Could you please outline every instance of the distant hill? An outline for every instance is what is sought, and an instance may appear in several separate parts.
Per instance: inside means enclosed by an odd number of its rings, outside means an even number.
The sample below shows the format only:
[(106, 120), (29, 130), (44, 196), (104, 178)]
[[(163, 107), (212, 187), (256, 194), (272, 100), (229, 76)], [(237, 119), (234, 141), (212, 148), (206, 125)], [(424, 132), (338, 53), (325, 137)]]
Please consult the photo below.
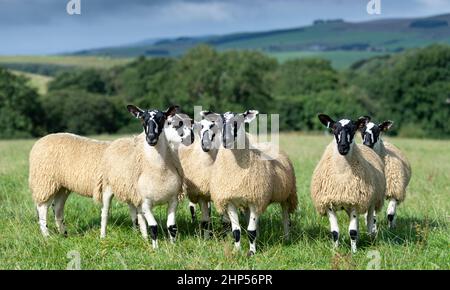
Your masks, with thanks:
[(74, 52), (73, 55), (87, 56), (130, 57), (141, 55), (150, 56), (177, 56), (183, 53), (188, 49), (202, 43), (211, 45), (220, 50), (235, 49), (252, 49), (257, 50), (278, 56), (293, 55), (297, 52), (321, 54), (327, 52), (345, 52), (369, 54), (394, 53), (408, 48), (425, 46), (432, 43), (445, 43), (450, 44), (450, 13), (431, 17), (404, 19), (388, 19), (354, 23), (337, 20), (317, 20), (309, 26), (287, 29), (258, 32), (235, 33), (224, 35), (197, 37), (182, 37), (170, 39), (150, 40), (143, 40), (142, 42), (118, 47), (112, 47)]

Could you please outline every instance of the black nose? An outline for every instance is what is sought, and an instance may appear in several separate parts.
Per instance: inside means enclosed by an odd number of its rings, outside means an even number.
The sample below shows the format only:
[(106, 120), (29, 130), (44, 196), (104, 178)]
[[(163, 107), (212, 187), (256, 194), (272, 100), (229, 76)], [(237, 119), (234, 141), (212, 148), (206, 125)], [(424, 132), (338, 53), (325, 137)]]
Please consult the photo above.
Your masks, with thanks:
[(147, 143), (151, 146), (155, 146), (156, 145), (158, 140), (155, 138), (149, 139), (151, 138), (145, 138), (147, 139)]
[(338, 146), (338, 150), (341, 155), (345, 155), (348, 154), (348, 153), (350, 149), (350, 147), (348, 146)]

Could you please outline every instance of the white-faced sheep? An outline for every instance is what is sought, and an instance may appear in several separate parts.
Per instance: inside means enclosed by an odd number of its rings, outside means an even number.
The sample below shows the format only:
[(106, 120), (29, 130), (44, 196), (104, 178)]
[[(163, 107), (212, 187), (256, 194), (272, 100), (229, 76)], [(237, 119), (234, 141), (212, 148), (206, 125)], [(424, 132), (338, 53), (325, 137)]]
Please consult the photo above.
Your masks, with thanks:
[(64, 206), (70, 192), (76, 192), (83, 196), (92, 197), (98, 185), (98, 179), (100, 164), (103, 153), (110, 143), (108, 142), (94, 140), (72, 134), (64, 133), (46, 135), (35, 143), (29, 155), (29, 186), (31, 190), (33, 198), (36, 204), (39, 218), (40, 230), (45, 237), (49, 235), (47, 227), (47, 213), (49, 204), (53, 201), (55, 218), (57, 227), (60, 233), (67, 234), (64, 224)]
[[(245, 133), (244, 122), (248, 123), (255, 119), (258, 113), (252, 109), (242, 114), (238, 114), (230, 112), (221, 115), (223, 124), (221, 131), (222, 143), (218, 151), (211, 175), (210, 186), (211, 198), (218, 212), (223, 213), (227, 212), (232, 224), (232, 231), (235, 243), (235, 249), (240, 249), (240, 241), (241, 233), (237, 208), (247, 208), (251, 211), (247, 231), (250, 243), (249, 255), (253, 255), (256, 251), (256, 241), (258, 222), (260, 216), (271, 203), (280, 203), (282, 207), (285, 236), (288, 236), (290, 221), (288, 216), (296, 210), (298, 203), (294, 170), (290, 160), (283, 152), (279, 152), (271, 143), (264, 149), (257, 149), (257, 144), (250, 134)], [(236, 143), (243, 145), (245, 141), (245, 146), (235, 148)], [(238, 132), (243, 132), (239, 137)]]
[(385, 142), (381, 139), (381, 135), (392, 127), (393, 122), (388, 120), (377, 125), (372, 122), (367, 123), (361, 130), (363, 144), (371, 148), (380, 156), (384, 163), (384, 168), (386, 179), (386, 197), (389, 201), (387, 212), (388, 223), (391, 228), (395, 226), (396, 206), (405, 200), (406, 194), (406, 188), (409, 183), (411, 176), (411, 167), (409, 162), (407, 159), (399, 149), (390, 143)]
[(192, 129), (185, 126), (179, 126), (175, 124), (169, 124), (176, 113), (177, 107), (173, 106), (164, 112), (157, 110), (142, 110), (135, 106), (129, 104), (128, 109), (131, 114), (142, 121), (144, 132), (136, 137), (118, 139), (112, 142), (105, 151), (101, 164), (102, 173), (100, 190), (96, 193), (96, 199), (102, 201), (102, 216), (101, 237), (105, 236), (109, 206), (113, 195), (121, 201), (133, 204), (137, 209), (137, 215), (142, 237), (147, 238), (146, 222), (150, 225), (152, 244), (157, 249), (157, 223), (152, 211), (154, 206), (168, 203), (168, 213), (167, 224), (170, 240), (175, 241), (177, 230), (175, 222), (175, 214), (181, 189), (183, 174), (177, 155), (177, 145), (183, 143), (192, 143)]
[(313, 174), (311, 184), (311, 196), (315, 207), (319, 214), (328, 216), (335, 246), (338, 246), (339, 230), (336, 212), (342, 209), (346, 211), (350, 218), (349, 230), (352, 252), (355, 252), (358, 235), (358, 216), (367, 212), (367, 227), (370, 234), (374, 233), (374, 211), (380, 210), (383, 204), (386, 185), (382, 161), (377, 154), (365, 146), (353, 143), (354, 136), (358, 128), (362, 128), (367, 122), (367, 118), (361, 118), (356, 121), (345, 119), (336, 122), (327, 115), (321, 114), (318, 117), (322, 124), (332, 129), (335, 139), (327, 147)]
[(218, 150), (218, 145), (220, 141), (220, 135), (218, 123), (218, 119), (215, 115), (208, 112), (203, 111), (199, 114), (204, 118), (200, 122), (196, 123), (201, 140), (197, 139), (190, 147), (184, 147), (179, 150), (179, 155), (184, 174), (183, 191), (190, 201), (189, 206), (191, 213), (192, 220), (195, 221), (195, 204), (200, 204), (202, 216), (201, 221), (201, 227), (204, 238), (208, 238), (212, 234), (211, 230), (210, 213), (210, 193), (209, 186), (212, 169)]

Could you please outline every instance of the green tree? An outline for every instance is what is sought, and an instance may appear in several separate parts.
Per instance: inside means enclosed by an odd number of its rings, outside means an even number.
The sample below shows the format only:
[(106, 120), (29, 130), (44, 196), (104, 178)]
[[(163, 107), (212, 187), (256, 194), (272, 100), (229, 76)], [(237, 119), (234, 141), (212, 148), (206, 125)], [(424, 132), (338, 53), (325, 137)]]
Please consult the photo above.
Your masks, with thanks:
[(19, 138), (39, 135), (43, 133), (43, 114), (36, 89), (29, 87), (27, 83), (28, 79), (24, 77), (14, 75), (4, 69), (0, 68), (0, 138)]

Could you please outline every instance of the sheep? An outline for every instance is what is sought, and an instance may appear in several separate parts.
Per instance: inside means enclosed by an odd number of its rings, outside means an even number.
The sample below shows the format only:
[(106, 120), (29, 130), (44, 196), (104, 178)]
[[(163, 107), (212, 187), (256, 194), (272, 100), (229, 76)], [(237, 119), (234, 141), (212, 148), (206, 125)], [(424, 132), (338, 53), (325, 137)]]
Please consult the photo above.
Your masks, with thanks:
[(211, 229), (210, 214), (211, 207), (210, 204), (209, 183), (211, 171), (213, 165), (217, 154), (217, 144), (219, 133), (219, 127), (217, 123), (217, 117), (209, 112), (203, 111), (199, 113), (204, 119), (196, 123), (196, 127), (200, 127), (198, 132), (201, 137), (201, 141), (194, 141), (193, 145), (188, 147), (183, 147), (179, 152), (180, 162), (184, 173), (183, 192), (190, 199), (189, 208), (191, 213), (192, 221), (195, 221), (195, 204), (199, 203), (202, 214), (201, 223), (201, 227), (202, 235), (207, 239), (212, 233)]
[[(259, 149), (255, 147), (256, 143), (252, 136), (246, 133), (243, 124), (252, 122), (256, 117), (259, 111), (249, 110), (244, 113), (239, 114), (228, 112), (220, 116), (222, 120), (221, 137), (222, 141), (217, 153), (216, 159), (212, 168), (210, 182), (210, 188), (211, 198), (216, 208), (219, 213), (227, 213), (232, 225), (232, 233), (234, 237), (235, 250), (241, 250), (240, 242), (241, 232), (238, 215), (237, 208), (249, 208), (250, 214), (247, 231), (250, 244), (248, 255), (254, 255), (256, 251), (256, 241), (258, 222), (260, 216), (272, 202), (281, 204), (283, 215), (283, 221), (285, 237), (289, 235), (290, 215), (297, 209), (298, 203), (295, 174), (290, 160), (284, 152), (278, 152), (273, 144), (267, 145), (267, 148)], [(242, 144), (246, 143), (243, 149), (233, 147), (237, 143)], [(242, 133), (238, 137), (238, 132)]]
[(117, 139), (111, 143), (105, 151), (101, 163), (101, 183), (94, 198), (102, 203), (101, 226), (101, 237), (105, 237), (109, 206), (113, 195), (119, 200), (131, 204), (136, 207), (138, 222), (142, 236), (147, 239), (147, 231), (146, 222), (150, 225), (152, 245), (155, 250), (158, 246), (157, 233), (157, 223), (153, 215), (152, 208), (157, 205), (168, 203), (168, 211), (167, 226), (171, 243), (175, 242), (177, 231), (175, 220), (175, 215), (182, 184), (183, 172), (177, 156), (177, 145), (191, 143), (193, 138), (192, 129), (182, 126), (171, 124), (179, 107), (172, 106), (164, 112), (157, 110), (143, 110), (133, 105), (128, 105), (128, 111), (135, 117), (142, 121), (144, 132), (137, 136)]
[(99, 172), (100, 162), (103, 153), (111, 142), (99, 141), (67, 133), (57, 133), (48, 135), (38, 140), (33, 146), (30, 152), (29, 159), (29, 186), (37, 209), (41, 233), (45, 237), (49, 236), (49, 232), (47, 228), (47, 213), (49, 204), (53, 201), (55, 219), (58, 231), (62, 234), (67, 235), (64, 223), (64, 205), (71, 191), (78, 192), (81, 196), (92, 197), (97, 186), (97, 177)]
[(371, 148), (380, 156), (384, 163), (384, 168), (386, 179), (386, 198), (389, 202), (387, 210), (387, 215), (389, 227), (391, 228), (395, 227), (396, 206), (405, 200), (406, 194), (406, 187), (408, 186), (411, 176), (411, 167), (409, 162), (407, 159), (399, 149), (391, 143), (385, 142), (381, 139), (381, 135), (392, 127), (393, 122), (388, 120), (377, 125), (372, 122), (368, 122), (361, 130), (363, 144)]
[(379, 156), (367, 147), (353, 142), (356, 131), (367, 123), (367, 118), (362, 117), (355, 121), (344, 119), (336, 122), (327, 115), (319, 113), (318, 117), (321, 123), (332, 129), (335, 139), (326, 148), (313, 173), (311, 184), (311, 198), (319, 215), (328, 215), (335, 248), (339, 243), (339, 229), (336, 211), (344, 209), (350, 217), (349, 232), (351, 240), (351, 249), (354, 254), (357, 250), (358, 226), (358, 215), (367, 213), (367, 228), (370, 235), (374, 233), (373, 219), (375, 211), (379, 211), (383, 207), (384, 194), (386, 186), (383, 163)]

